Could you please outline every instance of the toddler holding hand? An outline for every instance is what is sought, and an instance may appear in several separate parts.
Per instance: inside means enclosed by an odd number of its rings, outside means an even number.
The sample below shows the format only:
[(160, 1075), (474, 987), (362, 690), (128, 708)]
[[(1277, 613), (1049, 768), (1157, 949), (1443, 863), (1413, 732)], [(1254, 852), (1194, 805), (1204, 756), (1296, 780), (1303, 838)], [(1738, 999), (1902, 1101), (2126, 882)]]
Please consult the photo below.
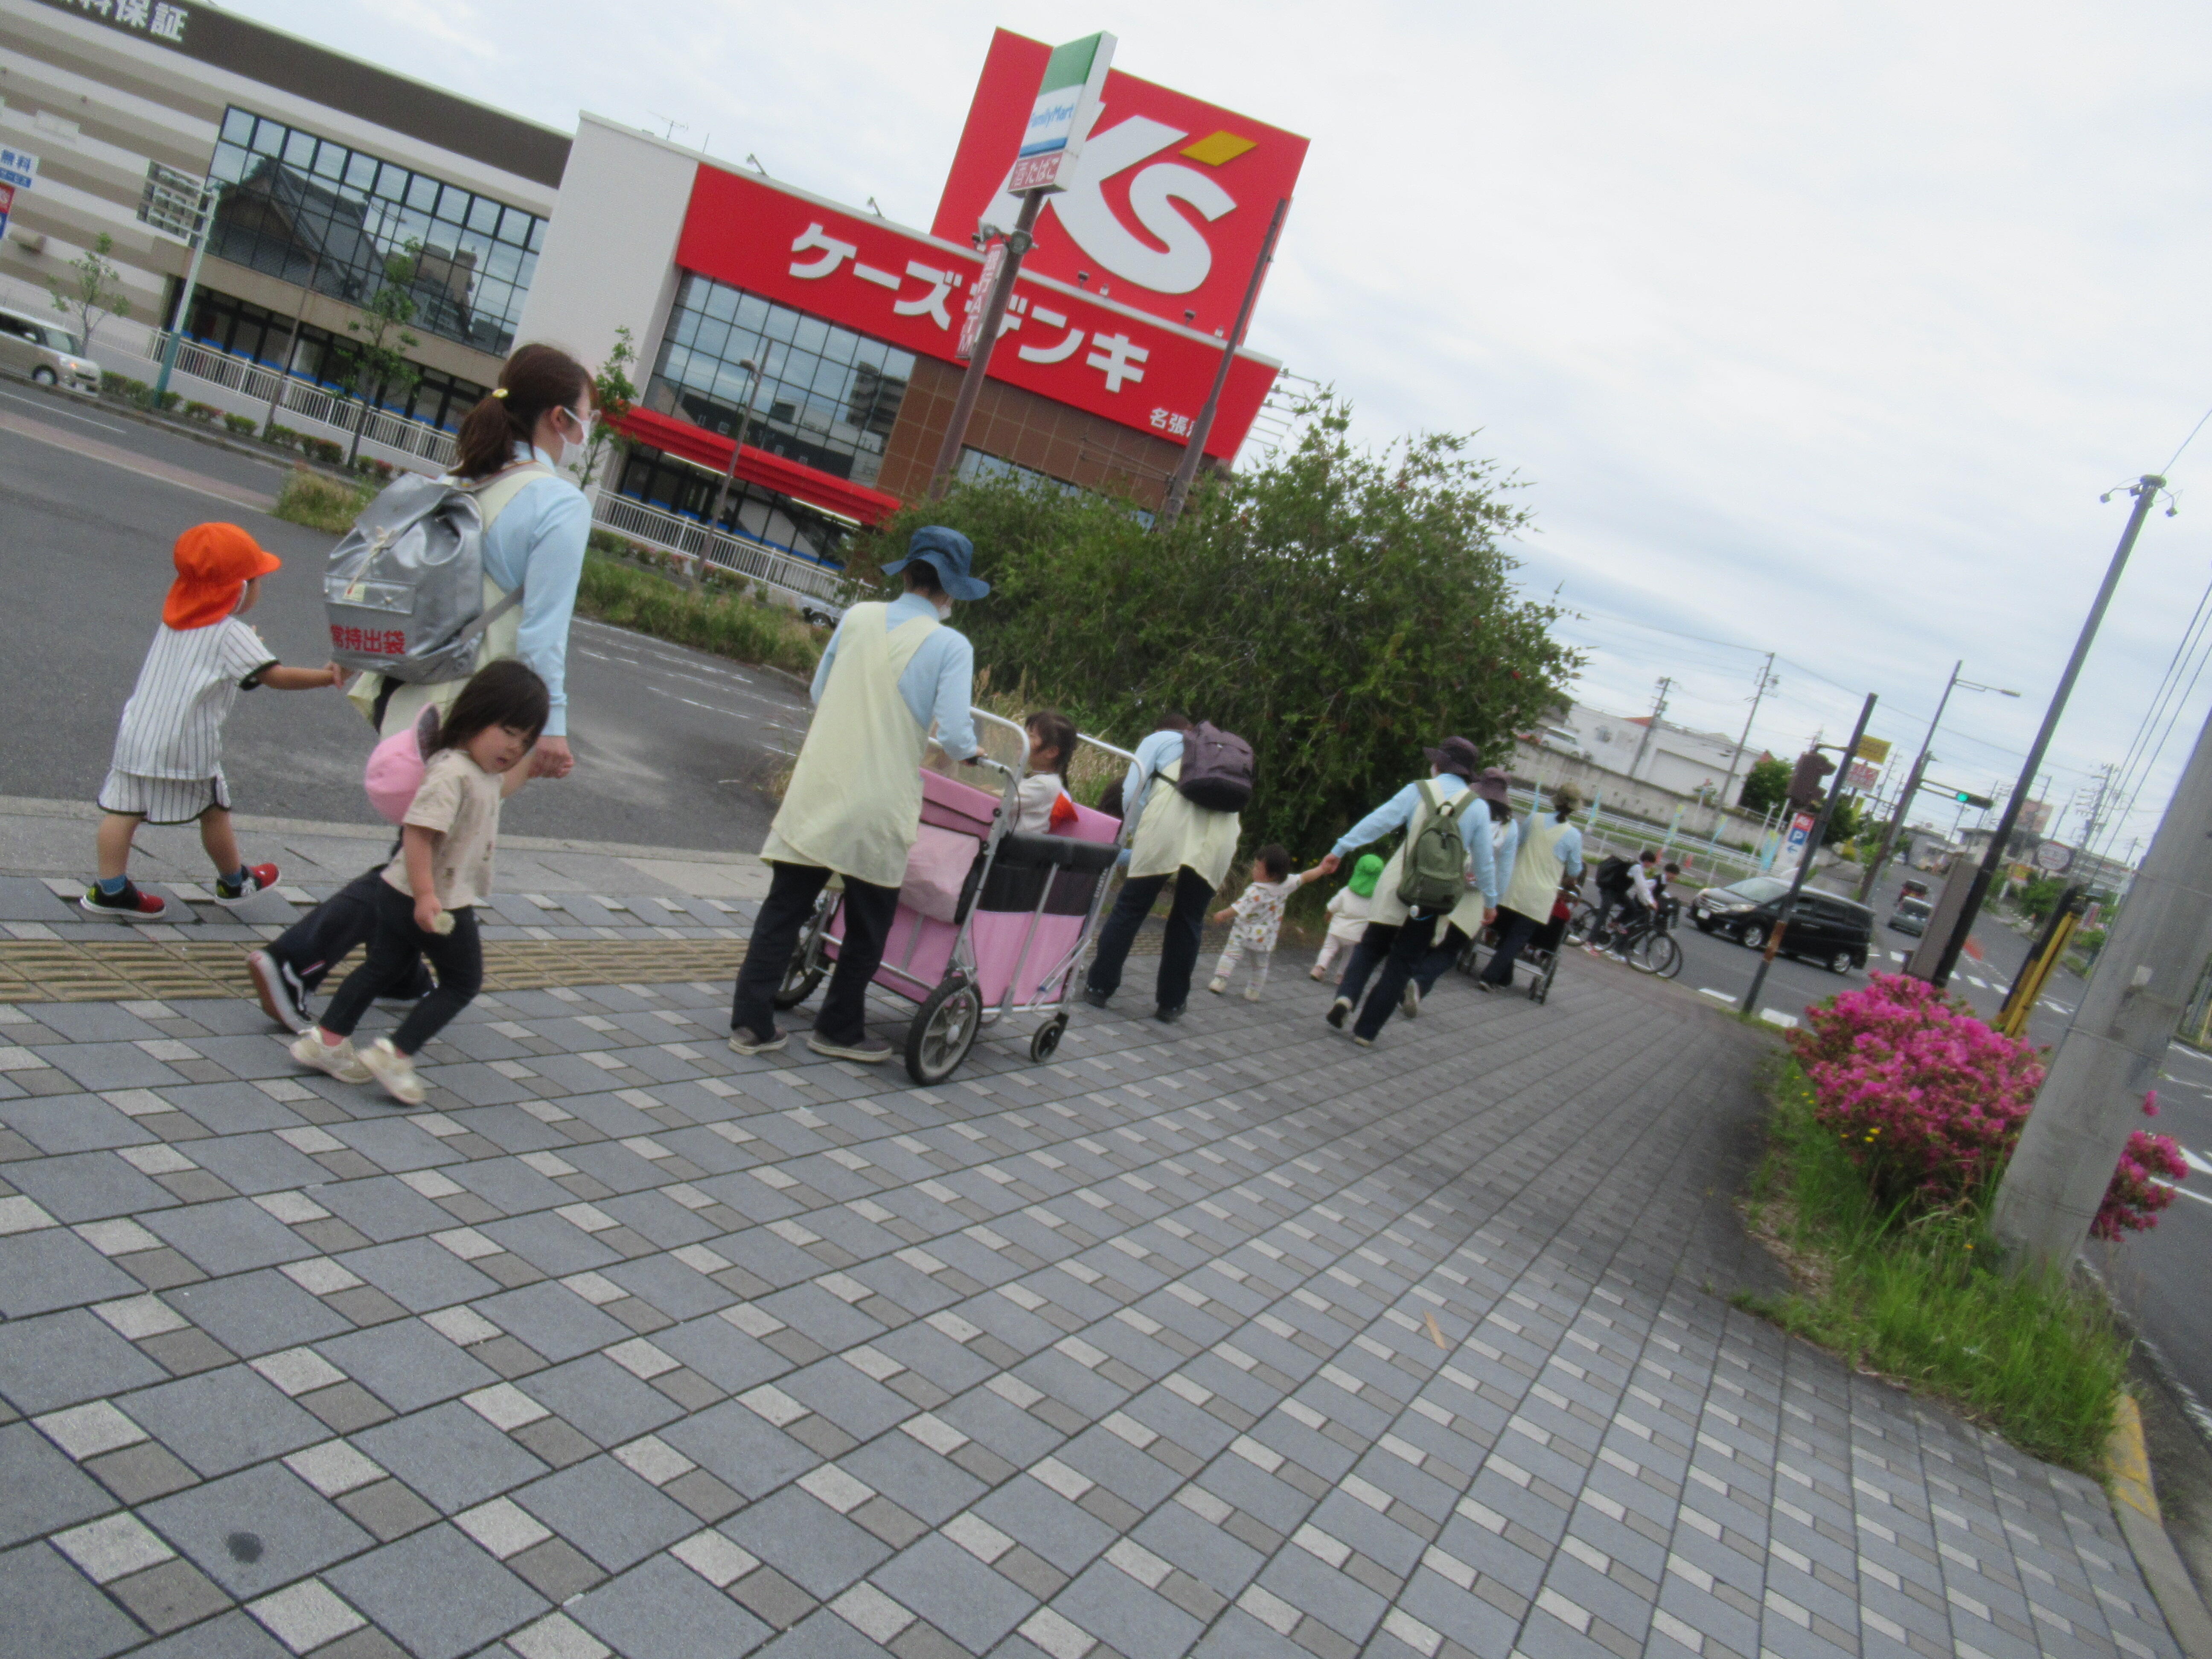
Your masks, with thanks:
[(1331, 897), (1326, 908), (1331, 919), (1322, 946), (1309, 977), (1322, 981), (1339, 955), (1358, 944), (1371, 915), (1373, 894), (1386, 862), (1379, 854), (1366, 854), (1358, 860), (1346, 886)]
[[(531, 668), (510, 658), (486, 665), (465, 684), (442, 721), (421, 784), (404, 818), (402, 849), (387, 867), (376, 894), (375, 927), (364, 959), (332, 996), (320, 1026), (302, 1032), (289, 1049), (295, 1061), (348, 1082), (376, 1081), (404, 1105), (420, 1105), (427, 1094), (412, 1058), (477, 996), (483, 982), (482, 948), (474, 908), (491, 893), (494, 850), (501, 803), (528, 779), (526, 764), (550, 712), (547, 686)], [(436, 987), (416, 1004), (394, 1033), (356, 1051), (350, 1036), (373, 1000), (425, 956), (436, 973)]]
[(1216, 995), (1224, 992), (1241, 956), (1249, 951), (1254, 958), (1251, 981), (1244, 993), (1247, 1000), (1257, 1000), (1262, 994), (1287, 899), (1297, 888), (1323, 873), (1319, 867), (1293, 875), (1289, 851), (1277, 843), (1259, 849), (1246, 890), (1230, 906), (1212, 916), (1216, 924), (1232, 923), (1231, 936), (1206, 988)]

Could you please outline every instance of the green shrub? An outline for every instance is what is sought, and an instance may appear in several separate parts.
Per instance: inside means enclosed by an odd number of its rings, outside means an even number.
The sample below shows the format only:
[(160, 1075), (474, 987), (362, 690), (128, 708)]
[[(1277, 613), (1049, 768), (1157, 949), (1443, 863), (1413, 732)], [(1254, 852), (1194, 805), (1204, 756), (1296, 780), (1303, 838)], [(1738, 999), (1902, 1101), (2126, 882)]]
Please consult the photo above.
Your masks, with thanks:
[(254, 417), (240, 415), (227, 414), (222, 417), (224, 426), (234, 434), (250, 437), (258, 430), (260, 423)]
[(1997, 1269), (1982, 1206), (1975, 1200), (1908, 1218), (1905, 1207), (1884, 1205), (1836, 1138), (1815, 1121), (1813, 1092), (1794, 1062), (1778, 1074), (1766, 1157), (1753, 1183), (1751, 1224), (1788, 1252), (1799, 1285), (1783, 1297), (1739, 1297), (1741, 1304), (1863, 1366), (1942, 1398), (2028, 1453), (2088, 1473), (2097, 1470), (2125, 1373), (2129, 1346), (2105, 1300), (2057, 1274), (2008, 1274)]
[(263, 429), (262, 435), (266, 442), (281, 448), (297, 448), (301, 441), (303, 435), (295, 430), (272, 422)]
[(104, 370), (101, 374), (101, 392), (103, 396), (115, 397), (131, 402), (143, 403), (149, 388), (146, 382)]
[(301, 447), (310, 458), (331, 465), (339, 465), (343, 462), (345, 453), (344, 446), (337, 441), (303, 435), (299, 440)]
[(604, 622), (741, 661), (763, 664), (811, 676), (819, 659), (824, 635), (782, 607), (740, 598), (690, 592), (654, 573), (593, 554), (586, 556), (576, 609)]
[(214, 422), (222, 412), (216, 406), (204, 402), (194, 401), (185, 404), (184, 412), (187, 417), (204, 424)]
[(374, 492), (365, 487), (353, 486), (295, 465), (284, 483), (273, 511), (274, 516), (317, 530), (340, 532), (349, 529)]

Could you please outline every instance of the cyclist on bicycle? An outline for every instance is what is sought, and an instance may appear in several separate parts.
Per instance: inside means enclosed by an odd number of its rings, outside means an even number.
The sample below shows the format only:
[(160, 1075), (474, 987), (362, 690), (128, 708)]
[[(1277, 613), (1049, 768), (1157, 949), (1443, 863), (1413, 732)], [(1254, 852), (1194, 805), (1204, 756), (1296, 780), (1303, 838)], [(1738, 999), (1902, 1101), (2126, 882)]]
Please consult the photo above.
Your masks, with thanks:
[[(1659, 857), (1653, 849), (1645, 849), (1627, 872), (1627, 885), (1611, 918), (1602, 916), (1584, 949), (1591, 954), (1622, 955), (1632, 939), (1650, 928), (1656, 916), (1660, 897), (1653, 884)], [(1608, 919), (1613, 923), (1608, 930), (1605, 924)]]

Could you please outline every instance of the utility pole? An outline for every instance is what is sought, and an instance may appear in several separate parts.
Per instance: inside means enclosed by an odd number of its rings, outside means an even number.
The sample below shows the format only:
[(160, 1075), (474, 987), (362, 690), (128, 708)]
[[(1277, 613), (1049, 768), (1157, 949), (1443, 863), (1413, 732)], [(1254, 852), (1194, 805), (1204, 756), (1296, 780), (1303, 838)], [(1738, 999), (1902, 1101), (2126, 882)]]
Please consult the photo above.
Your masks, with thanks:
[(1729, 809), (1737, 768), (1748, 744), (1760, 702), (1767, 691), (1779, 684), (1772, 671), (1776, 653), (1769, 652), (1759, 672), (1741, 738), (1731, 755), (1728, 774), (1718, 799), (1718, 804), (1723, 811)]
[(957, 467), (968, 428), (988, 371), (988, 367), (1021, 263), (1034, 242), (1034, 228), (1047, 193), (1043, 189), (1026, 191), (1016, 226), (1005, 238), (1003, 256), (985, 301), (979, 331), (933, 472), (929, 495), (933, 500), (942, 496)]
[(1287, 197), (1278, 201), (1232, 329), (1225, 343), (1214, 380), (1188, 439), (1185, 453), (1170, 480), (1155, 527), (1164, 532), (1182, 514), (1203, 458), (1204, 447), (1237, 353), (1243, 341), (1267, 268), (1271, 262), (1289, 204)]
[(693, 562), (690, 574), (692, 587), (698, 587), (713, 535), (717, 532), (734, 478), (763, 374), (759, 362), (747, 357), (737, 366), (747, 372), (748, 379), (733, 434), (732, 453), (719, 483), (711, 509), (701, 528), (700, 550)]
[(2129, 489), (2135, 498), (2134, 507), (2022, 768), (2018, 786), (2012, 793), (1929, 982), (1943, 988), (1970, 933), (2064, 709), (2067, 702), (2158, 491), (2166, 486), (2162, 476), (2145, 474)]
[(1960, 688), (1978, 692), (1993, 692), (2003, 696), (2018, 698), (2018, 691), (1962, 680), (1963, 659), (1955, 664), (1937, 705), (1936, 713), (1885, 834), (1878, 855), (1863, 880), (1857, 896), (1861, 902), (1868, 902), (1879, 873), (1887, 860), (1897, 836), (1900, 833), (1931, 757), (1930, 749), (1953, 690)]
[(1632, 780), (1635, 779), (1660, 723), (1661, 718), (1668, 706), (1668, 695), (1672, 684), (1671, 678), (1662, 678), (1657, 683), (1657, 693), (1652, 712), (1629, 769), (1628, 775)]
[[(2065, 1268), (2085, 1238), (2148, 1092), (2157, 1082), (2166, 1054), (2212, 945), (2212, 840), (2203, 830), (2212, 817), (2212, 720), (2207, 720), (2135, 879), (2136, 896), (2118, 913), (2074, 1018), (2062, 1040), (1997, 1191), (1992, 1228), (2016, 1267)], [(2152, 491), (2147, 489), (2137, 505), (2137, 521)]]
[(1804, 848), (1789, 890), (1780, 905), (1777, 920), (1739, 1010), (1748, 1017), (1757, 1013), (1757, 1000), (1791, 920), (1798, 896), (1806, 882), (1836, 808), (1844, 792), (1843, 786), (1849, 775), (1849, 767), (1867, 728), (1877, 701), (1875, 694), (1867, 694), (1858, 722), (1844, 750), (1844, 758)]

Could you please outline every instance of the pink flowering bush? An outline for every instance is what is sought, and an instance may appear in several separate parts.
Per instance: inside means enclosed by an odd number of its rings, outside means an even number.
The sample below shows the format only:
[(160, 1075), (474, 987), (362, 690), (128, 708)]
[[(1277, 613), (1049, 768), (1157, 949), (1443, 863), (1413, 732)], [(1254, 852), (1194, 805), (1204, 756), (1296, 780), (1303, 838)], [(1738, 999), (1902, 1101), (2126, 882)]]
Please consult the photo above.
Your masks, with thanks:
[[(1885, 1206), (1910, 1212), (1951, 1207), (1986, 1198), (2011, 1152), (2045, 1073), (2043, 1060), (2029, 1043), (1996, 1033), (1967, 1008), (1919, 979), (1875, 973), (1864, 988), (1838, 995), (1826, 1006), (1812, 1009), (1788, 1037), (1814, 1093), (1815, 1122), (1835, 1135)], [(2172, 1194), (2152, 1177), (2181, 1178), (2186, 1169), (2172, 1140), (2139, 1131), (2131, 1137), (2096, 1219), (2095, 1236), (2108, 1238), (2152, 1226)], [(2145, 1102), (2146, 1115), (2156, 1115), (2154, 1097)]]

